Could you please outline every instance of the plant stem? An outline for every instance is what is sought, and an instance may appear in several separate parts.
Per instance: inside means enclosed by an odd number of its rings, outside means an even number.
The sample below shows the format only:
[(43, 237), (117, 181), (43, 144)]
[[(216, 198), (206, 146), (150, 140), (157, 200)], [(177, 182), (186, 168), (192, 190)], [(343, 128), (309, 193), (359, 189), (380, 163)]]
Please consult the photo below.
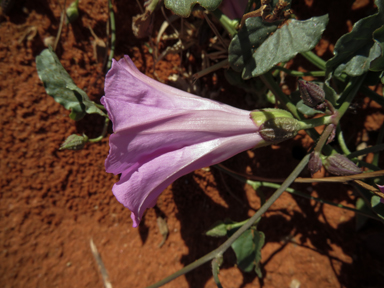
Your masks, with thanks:
[[(368, 154), (369, 153), (376, 153), (380, 151), (384, 150), (384, 144), (381, 144), (377, 145), (370, 147), (357, 151), (351, 153), (346, 156), (350, 159), (351, 159), (355, 158), (359, 156)], [(376, 165), (375, 163), (374, 165)]]
[(334, 125), (328, 125), (323, 132), (320, 137), (314, 149), (315, 152), (321, 152), (329, 136), (332, 132), (334, 129)]
[(380, 105), (384, 107), (384, 97), (378, 94), (374, 91), (368, 88), (369, 87), (362, 86), (361, 88), (361, 92), (371, 99), (376, 102)]
[[(378, 144), (374, 147), (383, 146), (384, 146), (384, 144), (380, 144), (383, 142), (384, 136), (384, 125), (383, 123), (380, 129), (376, 144)], [(377, 153), (382, 150), (378, 150), (380, 151), (375, 151), (374, 158), (373, 156), (372, 164), (377, 166), (379, 161), (379, 155), (381, 154)]]
[(318, 126), (332, 124), (334, 116), (332, 115), (328, 115), (322, 117), (309, 119), (300, 121), (298, 121), (300, 125), (300, 128), (306, 130), (306, 129), (310, 129)]
[(223, 254), (232, 244), (239, 236), (254, 224), (262, 214), (264, 214), (267, 210), (280, 196), (285, 190), (296, 178), (306, 166), (309, 160), (309, 153), (301, 161), (298, 165), (293, 171), (290, 175), (266, 202), (250, 219), (219, 247), (197, 260), (171, 275), (156, 283), (147, 288), (156, 288), (161, 286), (167, 283), (180, 276), (189, 272), (207, 262), (218, 256)]
[(103, 110), (106, 111), (106, 109), (103, 105), (95, 103), (95, 104), (98, 108)]
[(112, 64), (112, 60), (114, 56), (115, 46), (116, 38), (115, 19), (114, 15), (113, 6), (111, 0), (108, 0), (108, 7), (110, 14), (111, 32), (111, 50), (109, 55), (107, 68), (108, 70), (110, 69)]
[(194, 81), (195, 81), (201, 77), (202, 77), (210, 73), (225, 67), (229, 65), (228, 59), (226, 59), (211, 66), (207, 68), (196, 73), (192, 76), (193, 80)]
[[(292, 194), (308, 199), (314, 200), (320, 203), (326, 204), (343, 209), (355, 212), (357, 214), (359, 214), (376, 220), (380, 220), (379, 218), (374, 215), (362, 212), (362, 211), (346, 206), (325, 200), (315, 197), (312, 196), (297, 190), (291, 188), (287, 188), (286, 191)], [(261, 186), (276, 189), (280, 186), (279, 184), (266, 182), (260, 182)]]
[(309, 76), (318, 77), (324, 77), (325, 75), (325, 71), (320, 71), (302, 72), (288, 69), (278, 65), (277, 65), (272, 68), (272, 69), (279, 70), (284, 72), (287, 74), (297, 77)]
[(341, 148), (344, 154), (347, 155), (351, 154), (351, 153), (346, 144), (344, 139), (343, 134), (340, 128), (340, 125), (338, 125), (337, 128), (337, 137), (339, 145)]
[(279, 99), (282, 104), (286, 106), (286, 107), (296, 118), (300, 120), (301, 118), (297, 111), (296, 107), (291, 101), (286, 94), (283, 93), (279, 86), (274, 80), (272, 76), (269, 72), (259, 76), (260, 78), (263, 82), (274, 95)]
[(222, 256), (220, 255), (219, 257), (215, 257), (212, 261), (212, 272), (214, 280), (218, 288), (223, 288), (221, 284), (218, 276), (220, 264), (219, 261), (222, 261)]
[(322, 70), (326, 70), (326, 62), (311, 51), (309, 51), (305, 52), (299, 53), (303, 56), (309, 61), (320, 69)]
[(106, 117), (105, 120), (102, 132), (100, 136), (96, 138), (90, 139), (87, 141), (93, 143), (101, 141), (105, 136), (106, 134), (109, 122), (109, 118)]
[(236, 28), (238, 25), (238, 21), (236, 20), (232, 20), (220, 11), (220, 9), (216, 9), (216, 10), (210, 12), (221, 24), (227, 31), (230, 35), (232, 38), (237, 32)]

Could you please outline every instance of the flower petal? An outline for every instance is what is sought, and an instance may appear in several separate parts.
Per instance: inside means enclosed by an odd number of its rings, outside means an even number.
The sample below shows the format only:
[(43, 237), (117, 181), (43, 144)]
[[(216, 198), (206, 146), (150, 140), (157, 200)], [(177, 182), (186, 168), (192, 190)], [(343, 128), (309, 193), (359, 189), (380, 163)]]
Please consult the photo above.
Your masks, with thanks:
[(140, 163), (123, 172), (119, 182), (115, 184), (112, 190), (117, 199), (132, 212), (131, 217), (133, 221), (133, 226), (137, 227), (143, 214), (146, 209), (154, 206), (158, 197), (165, 188), (180, 177), (197, 169), (215, 164), (223, 161), (238, 153), (242, 150), (250, 149), (261, 139), (257, 133), (253, 135), (243, 135), (231, 137), (224, 139), (217, 139), (182, 148), (177, 150), (162, 154), (148, 162)]

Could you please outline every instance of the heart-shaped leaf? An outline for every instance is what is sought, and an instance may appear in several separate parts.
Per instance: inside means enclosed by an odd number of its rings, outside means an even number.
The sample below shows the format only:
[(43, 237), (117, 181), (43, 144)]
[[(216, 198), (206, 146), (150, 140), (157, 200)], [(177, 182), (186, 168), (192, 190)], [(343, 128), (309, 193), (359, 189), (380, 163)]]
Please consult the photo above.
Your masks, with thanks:
[(57, 56), (51, 47), (42, 51), (40, 55), (36, 57), (36, 66), (38, 74), (43, 83), (46, 90), (47, 94), (53, 97), (55, 101), (64, 106), (66, 109), (71, 110), (70, 118), (77, 121), (83, 118), (87, 112), (88, 114), (97, 113), (105, 117), (105, 114), (96, 106), (94, 102), (90, 100), (84, 91), (77, 87), (70, 76), (61, 64)]
[[(343, 72), (351, 76), (357, 76), (361, 75), (369, 70), (372, 62), (382, 56), (382, 49), (377, 41), (376, 43), (373, 38), (373, 33), (384, 25), (384, 0), (376, 0), (375, 3), (379, 9), (378, 13), (367, 17), (360, 20), (354, 24), (352, 31), (342, 36), (337, 42), (334, 49), (335, 56), (326, 62), (327, 70), (333, 71), (336, 76), (340, 75)], [(377, 32), (381, 35), (382, 32)]]
[(236, 255), (238, 268), (245, 272), (251, 272), (255, 266), (255, 270), (259, 277), (262, 277), (261, 272), (259, 266), (258, 266), (261, 259), (261, 249), (263, 246), (265, 237), (263, 233), (252, 228), (247, 230), (231, 245)]
[(321, 36), (328, 22), (328, 15), (318, 17), (314, 17), (305, 21), (293, 20), (288, 24), (279, 29), (272, 35), (269, 35), (278, 27), (272, 24), (271, 26), (261, 25), (261, 18), (252, 18), (246, 21), (252, 22), (252, 28), (251, 33), (248, 37), (239, 33), (239, 39), (235, 41), (235, 36), (229, 48), (229, 61), (233, 69), (237, 71), (242, 71), (242, 78), (248, 79), (265, 73), (278, 63), (287, 61), (294, 57), (297, 53), (308, 51), (314, 48)]

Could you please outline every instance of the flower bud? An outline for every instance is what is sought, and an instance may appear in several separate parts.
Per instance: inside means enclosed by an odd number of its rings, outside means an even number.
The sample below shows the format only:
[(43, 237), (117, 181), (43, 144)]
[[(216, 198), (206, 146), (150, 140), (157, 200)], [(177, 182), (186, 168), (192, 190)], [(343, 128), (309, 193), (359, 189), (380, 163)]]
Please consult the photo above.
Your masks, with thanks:
[(75, 1), (71, 3), (69, 7), (68, 7), (66, 11), (67, 19), (67, 24), (69, 23), (73, 23), (78, 17), (79, 16), (78, 5), (78, 0), (75, 0)]
[(292, 114), (287, 111), (279, 109), (265, 109), (261, 110), (256, 110), (251, 112), (250, 115), (253, 121), (257, 127), (260, 127), (259, 132), (261, 136), (266, 142), (258, 146), (267, 144), (276, 143), (292, 138), (297, 135), (300, 128), (299, 122), (293, 118)]
[(80, 136), (81, 135), (72, 134), (66, 139), (59, 149), (60, 150), (68, 149), (69, 150), (80, 150), (84, 148), (86, 142), (88, 142), (88, 138), (86, 135)]
[(336, 154), (325, 158), (324, 162), (324, 166), (327, 171), (331, 173), (336, 175), (343, 176), (349, 175), (358, 174), (362, 172), (360, 168), (353, 162), (346, 157), (346, 156), (340, 154)]
[(311, 175), (315, 174), (315, 173), (321, 169), (322, 165), (322, 161), (320, 157), (320, 153), (318, 152), (312, 152), (310, 156), (310, 157), (308, 165), (308, 169), (310, 170)]
[(300, 129), (300, 126), (297, 120), (293, 118), (279, 117), (281, 118), (276, 118), (267, 120), (260, 128), (259, 132), (263, 139), (270, 142), (276, 143), (295, 137)]
[(316, 108), (319, 104), (324, 102), (325, 98), (325, 93), (323, 89), (318, 85), (314, 83), (302, 80), (298, 81), (299, 86), (299, 90), (304, 103), (306, 105), (312, 108)]

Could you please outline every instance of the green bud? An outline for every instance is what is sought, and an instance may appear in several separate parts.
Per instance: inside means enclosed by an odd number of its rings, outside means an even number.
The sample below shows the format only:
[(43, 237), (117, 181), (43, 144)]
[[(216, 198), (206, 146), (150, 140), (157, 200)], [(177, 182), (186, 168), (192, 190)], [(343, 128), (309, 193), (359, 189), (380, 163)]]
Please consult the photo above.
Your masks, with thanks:
[(72, 23), (79, 17), (78, 4), (78, 0), (75, 0), (75, 1), (71, 3), (69, 7), (68, 7), (66, 11), (67, 19), (66, 21), (68, 25), (68, 23)]
[(213, 225), (205, 234), (208, 236), (215, 237), (222, 237), (227, 235), (227, 224), (226, 224), (221, 221), (219, 221), (214, 224)]
[(260, 128), (259, 132), (262, 137), (265, 141), (270, 141), (268, 142), (276, 143), (292, 138), (296, 136), (299, 130), (301, 130), (299, 122), (296, 119), (292, 118), (281, 117), (279, 118), (270, 119), (264, 122)]
[(88, 142), (88, 138), (86, 135), (80, 136), (81, 135), (72, 134), (66, 139), (59, 149), (60, 150), (65, 150), (63, 149), (72, 150), (80, 150), (84, 148), (86, 142)]

